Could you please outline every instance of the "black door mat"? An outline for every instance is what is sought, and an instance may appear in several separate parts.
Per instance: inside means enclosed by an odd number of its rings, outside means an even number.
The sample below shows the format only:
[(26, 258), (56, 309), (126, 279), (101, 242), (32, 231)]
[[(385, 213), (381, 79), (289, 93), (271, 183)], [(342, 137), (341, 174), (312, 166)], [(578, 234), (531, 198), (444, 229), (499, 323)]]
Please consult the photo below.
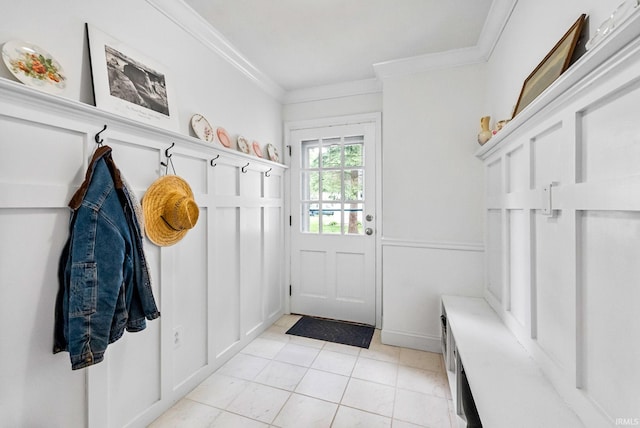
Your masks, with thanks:
[(287, 334), (327, 341), (337, 343), (365, 348), (369, 348), (370, 343), (374, 332), (374, 327), (366, 325), (356, 324), (333, 320), (304, 316), (285, 333)]

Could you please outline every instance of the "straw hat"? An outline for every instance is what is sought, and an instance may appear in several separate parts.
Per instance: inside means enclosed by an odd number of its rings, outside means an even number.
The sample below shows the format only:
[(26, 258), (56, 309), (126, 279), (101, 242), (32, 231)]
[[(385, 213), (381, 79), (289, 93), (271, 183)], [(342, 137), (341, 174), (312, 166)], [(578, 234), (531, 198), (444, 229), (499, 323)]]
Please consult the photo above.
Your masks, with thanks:
[(177, 243), (185, 236), (189, 229), (193, 228), (197, 222), (199, 214), (199, 210), (190, 187), (186, 181), (175, 175), (166, 175), (156, 180), (149, 188), (145, 194), (142, 201), (146, 232), (149, 239), (158, 246), (170, 246)]

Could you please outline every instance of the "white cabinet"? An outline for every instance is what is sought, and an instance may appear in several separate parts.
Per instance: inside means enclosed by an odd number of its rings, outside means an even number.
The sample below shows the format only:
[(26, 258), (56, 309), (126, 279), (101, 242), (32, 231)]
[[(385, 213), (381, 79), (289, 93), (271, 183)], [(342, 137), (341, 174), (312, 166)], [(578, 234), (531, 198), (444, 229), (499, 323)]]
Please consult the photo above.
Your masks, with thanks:
[[(0, 254), (0, 321), (3, 345), (0, 349), (0, 421), (7, 426), (123, 427), (147, 425), (275, 321), (284, 312), (283, 261), (283, 165), (208, 144), (185, 136), (149, 127), (73, 101), (41, 93), (14, 83), (0, 80)], [(52, 354), (54, 302), (57, 291), (57, 263), (68, 234), (68, 201), (82, 182), (88, 161), (95, 147), (94, 135), (107, 124), (103, 142), (113, 148), (113, 159), (140, 199), (149, 185), (164, 173), (165, 150), (175, 143), (170, 152), (175, 171), (189, 183), (200, 208), (199, 222), (177, 245), (160, 248), (145, 240), (145, 248), (151, 271), (153, 290), (162, 315), (158, 320), (148, 322), (146, 331), (125, 334), (121, 339), (108, 347), (104, 362), (79, 371), (71, 371), (68, 353)]]
[(484, 147), (477, 154), (485, 161), (487, 264), (486, 268), (485, 297), (531, 354), (557, 389), (589, 427), (613, 426), (617, 418), (640, 418), (640, 348), (637, 309), (640, 305), (640, 214), (640, 123), (637, 118), (640, 101), (640, 18), (637, 14), (607, 40), (588, 53)]

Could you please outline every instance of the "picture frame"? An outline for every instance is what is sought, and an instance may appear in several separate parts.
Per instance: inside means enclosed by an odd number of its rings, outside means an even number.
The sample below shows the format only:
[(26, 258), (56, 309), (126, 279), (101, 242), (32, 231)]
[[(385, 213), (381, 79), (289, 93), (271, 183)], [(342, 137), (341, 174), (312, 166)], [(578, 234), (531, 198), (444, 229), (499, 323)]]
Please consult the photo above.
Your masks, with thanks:
[(87, 23), (86, 28), (87, 33), (95, 104), (98, 108), (155, 126), (178, 132), (179, 125), (173, 81), (168, 70), (156, 61), (136, 51), (120, 41)]
[(582, 14), (526, 79), (523, 84), (519, 97), (513, 112), (512, 119), (527, 106), (549, 86), (570, 66), (574, 51), (579, 40), (586, 20), (586, 14)]

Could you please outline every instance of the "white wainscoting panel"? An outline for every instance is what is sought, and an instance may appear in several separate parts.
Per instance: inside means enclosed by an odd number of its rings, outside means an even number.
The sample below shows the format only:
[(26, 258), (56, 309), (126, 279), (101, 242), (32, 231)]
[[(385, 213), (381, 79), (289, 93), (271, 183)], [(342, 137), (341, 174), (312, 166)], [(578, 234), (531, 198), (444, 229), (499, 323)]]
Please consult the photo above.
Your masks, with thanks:
[(534, 230), (533, 267), (533, 282), (535, 306), (534, 336), (537, 340), (539, 345), (560, 368), (569, 372), (575, 368), (575, 361), (573, 357), (575, 351), (575, 291), (573, 285), (575, 281), (575, 274), (565, 267), (575, 261), (575, 250), (571, 244), (573, 240), (573, 221), (570, 213), (562, 212), (553, 217), (543, 215), (541, 211), (537, 210), (534, 215), (533, 224)]
[(563, 123), (553, 123), (548, 127), (543, 127), (540, 133), (535, 134), (531, 139), (531, 168), (532, 172), (531, 177), (531, 189), (540, 189), (544, 186), (554, 183), (560, 185), (572, 182), (571, 169), (567, 167), (566, 160), (572, 158), (570, 157), (572, 146), (571, 141), (563, 131)]
[(528, 158), (525, 150), (522, 145), (518, 145), (506, 155), (506, 164), (508, 176), (506, 191), (509, 193), (521, 191), (529, 189), (529, 181), (527, 164)]
[(163, 283), (163, 289), (169, 291), (173, 305), (173, 386), (177, 388), (196, 374), (208, 364), (208, 297), (209, 289), (208, 270), (202, 267), (208, 265), (207, 236), (208, 217), (206, 208), (200, 206), (200, 214), (196, 226), (175, 246), (167, 247), (167, 252), (172, 253), (167, 258), (171, 260), (171, 274)]
[[(77, 102), (47, 94), (0, 79), (0, 130), (2, 135), (0, 165), (0, 322), (4, 325), (0, 357), (0, 426), (43, 426), (113, 428), (146, 426), (272, 324), (284, 312), (283, 256), (284, 238), (282, 186), (285, 166), (126, 119)], [(96, 146), (94, 136), (107, 123), (107, 130), (100, 135), (111, 148), (114, 161), (140, 201), (151, 184), (168, 170), (162, 164), (170, 154), (169, 174), (174, 172), (189, 182), (201, 212), (197, 223), (178, 244), (159, 248), (146, 239), (144, 244), (154, 293), (162, 317), (148, 322), (145, 331), (126, 334), (108, 347), (103, 363), (72, 372), (68, 353), (52, 354), (55, 301), (58, 289), (57, 270), (62, 249), (68, 237), (70, 211), (67, 204), (84, 179), (86, 168)]]
[(523, 328), (527, 328), (530, 314), (530, 283), (529, 262), (530, 254), (529, 217), (529, 212), (524, 210), (509, 210), (509, 249), (510, 253), (509, 264), (509, 310), (516, 320), (520, 323)]
[(503, 292), (505, 279), (504, 270), (504, 261), (502, 255), (504, 250), (503, 233), (503, 214), (502, 210), (488, 210), (486, 215), (487, 217), (487, 230), (486, 234), (487, 238), (486, 248), (488, 264), (487, 269), (487, 290), (496, 301), (501, 303), (503, 300)]
[[(283, 295), (285, 295), (285, 291), (283, 283), (283, 271), (282, 267), (284, 251), (283, 236), (284, 217), (282, 213), (283, 208), (276, 206), (263, 208), (264, 216), (264, 229), (263, 233), (264, 245), (264, 274), (263, 278), (265, 282), (263, 289), (265, 302), (266, 316), (269, 319), (284, 311), (283, 304)], [(265, 189), (272, 189), (268, 193), (274, 197), (279, 197), (280, 193), (273, 190), (273, 186), (277, 185), (281, 182), (280, 177), (270, 177), (265, 178)]]
[[(545, 106), (533, 114), (522, 112), (477, 153), (485, 161), (487, 250), (485, 297), (587, 427), (598, 428), (640, 421), (640, 325), (637, 314), (640, 303), (640, 125), (637, 112), (640, 101), (640, 39), (638, 35), (625, 46), (614, 44), (615, 35), (609, 39), (613, 50), (607, 52), (607, 42), (586, 54), (568, 73), (552, 84), (536, 103)], [(497, 285), (502, 271), (509, 282), (506, 287)], [(640, 15), (636, 15), (634, 27), (637, 32)], [(504, 175), (500, 174), (500, 163), (506, 164)], [(580, 67), (591, 67), (589, 73), (580, 71)], [(509, 295), (499, 295), (501, 289)]]
[[(109, 398), (106, 403), (105, 410), (110, 426), (125, 426), (139, 415), (161, 401), (162, 397), (161, 386), (161, 379), (158, 375), (161, 371), (161, 356), (160, 352), (161, 334), (161, 327), (159, 323), (149, 322), (147, 327), (144, 331), (133, 334), (125, 334), (121, 339), (108, 347), (105, 359), (108, 375), (108, 383), (95, 386), (99, 388), (105, 388)], [(146, 379), (145, 383), (139, 380)]]
[[(3, 326), (0, 350), (0, 414), (3, 426), (84, 426), (87, 401), (86, 371), (71, 371), (68, 354), (62, 353), (52, 355), (53, 341), (54, 304), (58, 288), (57, 275), (59, 255), (66, 241), (69, 210), (65, 207), (52, 208), (0, 208), (0, 235), (4, 244), (0, 247), (0, 276), (1, 280), (0, 321)], [(35, 411), (32, 403), (38, 403), (41, 407)]]
[(240, 230), (239, 219), (240, 209), (235, 207), (218, 207), (215, 214), (216, 224), (214, 237), (215, 249), (215, 255), (210, 265), (214, 279), (211, 289), (213, 296), (213, 309), (211, 313), (215, 354), (216, 358), (224, 358), (224, 353), (241, 340), (240, 313), (240, 246), (236, 238)]
[(582, 334), (582, 388), (606, 413), (615, 417), (637, 417), (640, 407), (640, 371), (638, 367), (640, 356), (640, 325), (638, 321), (638, 309), (640, 305), (640, 244), (640, 212), (590, 211), (581, 213), (579, 226), (580, 240), (580, 262), (582, 282), (580, 286), (581, 304), (579, 308)]
[(440, 299), (442, 294), (480, 296), (482, 292), (480, 285), (483, 275), (484, 252), (481, 245), (470, 243), (459, 244), (457, 247), (451, 243), (420, 243), (395, 240), (386, 244), (383, 239), (382, 256), (384, 261), (383, 282), (383, 315), (382, 342), (387, 344), (437, 352), (441, 352)]
[[(262, 232), (262, 209), (258, 207), (241, 208), (241, 221), (243, 233), (241, 239), (241, 252), (245, 268), (241, 270), (241, 289), (242, 315), (241, 326), (245, 334), (249, 335), (260, 327), (265, 319), (263, 313), (263, 280), (262, 269), (263, 260), (262, 253), (263, 249)], [(260, 186), (255, 185), (255, 180), (251, 180), (254, 189)]]

